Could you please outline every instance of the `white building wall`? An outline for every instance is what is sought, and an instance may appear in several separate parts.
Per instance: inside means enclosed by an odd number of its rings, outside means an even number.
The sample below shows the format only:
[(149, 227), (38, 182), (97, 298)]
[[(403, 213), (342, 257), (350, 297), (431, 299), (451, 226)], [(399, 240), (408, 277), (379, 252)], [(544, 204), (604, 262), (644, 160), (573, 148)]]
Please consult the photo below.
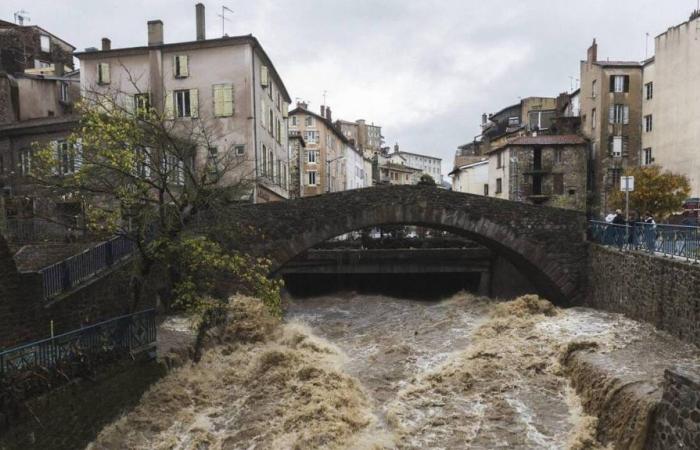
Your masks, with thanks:
[(453, 190), (460, 192), (479, 195), (484, 195), (484, 185), (489, 184), (489, 160), (484, 161), (461, 167), (457, 173), (453, 177)]
[(700, 18), (672, 28), (655, 38), (655, 58), (653, 70), (649, 75), (654, 82), (654, 100), (646, 105), (646, 112), (653, 112), (653, 132), (644, 138), (643, 148), (651, 147), (655, 163), (666, 169), (689, 176), (693, 196), (700, 196), (700, 118)]
[(365, 182), (365, 169), (363, 156), (355, 149), (349, 145), (344, 144), (344, 153), (343, 153), (345, 165), (345, 190), (357, 189), (359, 188), (366, 187)]
[[(506, 148), (500, 151), (494, 152), (489, 155), (488, 173), (489, 185), (489, 196), (498, 198), (507, 199), (509, 198), (510, 187), (509, 184), (510, 150)], [(498, 153), (501, 152), (501, 167), (498, 167)], [(501, 179), (501, 188), (500, 192), (497, 192), (498, 179)]]

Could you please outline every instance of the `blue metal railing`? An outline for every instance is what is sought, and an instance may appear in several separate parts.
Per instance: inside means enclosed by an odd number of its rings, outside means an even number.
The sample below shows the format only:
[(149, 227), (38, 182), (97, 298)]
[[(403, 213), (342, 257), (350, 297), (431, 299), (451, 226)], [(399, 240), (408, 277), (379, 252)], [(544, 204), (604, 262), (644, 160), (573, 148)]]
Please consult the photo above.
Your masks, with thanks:
[(105, 353), (126, 353), (144, 349), (155, 344), (156, 336), (155, 310), (151, 309), (140, 312), (119, 317), (50, 338), (8, 349), (0, 352), (0, 376), (37, 368), (51, 369), (63, 363), (79, 360), (84, 356)]
[(101, 271), (126, 258), (134, 252), (135, 246), (133, 241), (123, 236), (118, 236), (88, 249), (81, 253), (39, 270), (42, 278), (44, 299), (49, 299), (69, 290), (94, 276)]
[(625, 250), (645, 251), (650, 253), (683, 258), (696, 261), (700, 260), (700, 227), (659, 224), (653, 225), (642, 223), (636, 223), (629, 225), (619, 225), (598, 221), (589, 221), (589, 236), (592, 241), (603, 245), (612, 246)]

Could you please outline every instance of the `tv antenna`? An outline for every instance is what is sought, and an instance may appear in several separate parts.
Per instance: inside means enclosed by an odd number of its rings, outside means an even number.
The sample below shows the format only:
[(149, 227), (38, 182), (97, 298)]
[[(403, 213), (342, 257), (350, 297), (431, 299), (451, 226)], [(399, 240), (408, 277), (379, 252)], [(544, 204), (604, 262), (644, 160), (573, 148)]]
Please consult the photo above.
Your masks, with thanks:
[(323, 104), (324, 106), (328, 106), (326, 102), (327, 96), (328, 91), (326, 90), (324, 90), (323, 93)]
[[(645, 37), (645, 61), (648, 57), (648, 53), (649, 41), (650, 33), (648, 32), (646, 32)], [(700, 3), (700, 0), (698, 0), (699, 1)]]
[(223, 5), (222, 6), (222, 10), (221, 14), (217, 14), (217, 16), (221, 18), (222, 22), (222, 37), (226, 36), (225, 31), (225, 22), (228, 21), (230, 22), (230, 19), (226, 17), (226, 12), (230, 12), (233, 15), (234, 11), (227, 7)]
[(14, 13), (14, 17), (15, 23), (16, 23), (21, 26), (24, 25), (24, 22), (30, 22), (30, 18), (28, 12), (24, 10), (21, 10)]

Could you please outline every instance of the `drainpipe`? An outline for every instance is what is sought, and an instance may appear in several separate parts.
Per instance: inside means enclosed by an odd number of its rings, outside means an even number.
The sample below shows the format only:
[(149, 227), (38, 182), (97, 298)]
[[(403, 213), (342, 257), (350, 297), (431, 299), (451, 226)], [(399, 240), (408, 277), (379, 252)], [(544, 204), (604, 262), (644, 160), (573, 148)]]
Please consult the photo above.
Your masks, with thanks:
[(254, 153), (254, 161), (255, 175), (253, 189), (253, 204), (257, 204), (258, 175), (258, 151), (257, 128), (257, 116), (258, 108), (256, 102), (256, 90), (257, 86), (255, 64), (255, 43), (251, 47), (251, 65), (252, 75), (253, 115)]

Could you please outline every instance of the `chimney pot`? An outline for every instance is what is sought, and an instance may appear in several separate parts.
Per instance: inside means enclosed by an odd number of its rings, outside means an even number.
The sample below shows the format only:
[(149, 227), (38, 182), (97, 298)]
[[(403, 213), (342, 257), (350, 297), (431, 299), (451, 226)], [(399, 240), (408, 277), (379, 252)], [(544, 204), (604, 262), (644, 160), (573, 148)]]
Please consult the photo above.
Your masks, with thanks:
[(197, 41), (206, 39), (205, 26), (205, 6), (201, 3), (197, 3), (195, 7), (196, 9), (196, 37)]
[(320, 113), (321, 117), (326, 118), (325, 107), (325, 105), (321, 105), (320, 108)]
[(148, 22), (148, 46), (155, 46), (163, 44), (163, 22), (160, 20), (153, 20)]
[(104, 37), (101, 41), (101, 50), (104, 51), (111, 50), (111, 42), (109, 38)]
[(331, 108), (327, 106), (326, 109), (326, 119), (330, 122), (332, 122), (332, 117)]

